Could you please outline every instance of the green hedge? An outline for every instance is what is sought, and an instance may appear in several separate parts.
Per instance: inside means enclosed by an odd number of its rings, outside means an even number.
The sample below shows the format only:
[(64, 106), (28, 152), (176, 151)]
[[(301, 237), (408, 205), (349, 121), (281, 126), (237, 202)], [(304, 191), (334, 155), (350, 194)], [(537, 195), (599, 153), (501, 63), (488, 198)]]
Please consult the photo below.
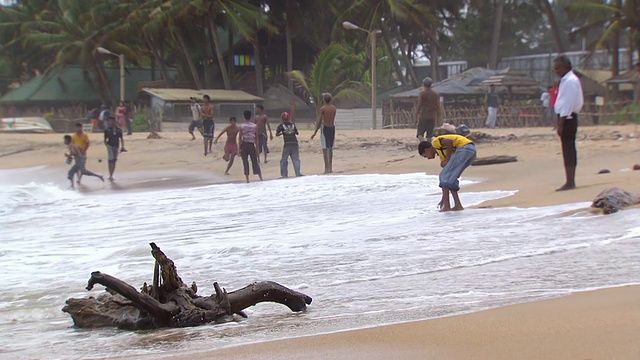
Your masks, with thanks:
[(139, 114), (135, 115), (132, 121), (132, 131), (135, 132), (149, 132), (151, 127), (150, 126), (150, 115), (146, 114)]

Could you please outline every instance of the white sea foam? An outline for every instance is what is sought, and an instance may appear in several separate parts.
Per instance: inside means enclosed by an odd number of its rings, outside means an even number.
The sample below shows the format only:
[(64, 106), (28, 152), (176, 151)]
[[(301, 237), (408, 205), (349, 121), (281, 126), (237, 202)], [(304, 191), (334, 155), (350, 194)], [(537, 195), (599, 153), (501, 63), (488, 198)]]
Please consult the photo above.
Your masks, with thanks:
[[(0, 350), (0, 358), (69, 358), (147, 353), (185, 348), (211, 347), (347, 329), (472, 311), (532, 299), (560, 295), (576, 290), (636, 282), (639, 270), (640, 228), (637, 222), (638, 209), (605, 217), (582, 213), (571, 216), (558, 216), (585, 204), (526, 209), (471, 209), (455, 213), (438, 213), (436, 208), (440, 195), (436, 177), (419, 174), (396, 175), (316, 176), (262, 183), (213, 185), (204, 187), (136, 193), (85, 195), (42, 184), (0, 187), (0, 261), (4, 265), (0, 277), (0, 328), (8, 345)], [(272, 280), (306, 293), (315, 299), (306, 313), (292, 314), (280, 305), (263, 304), (247, 310), (251, 318), (236, 323), (189, 329), (171, 329), (137, 334), (108, 330), (83, 331), (70, 328), (71, 319), (60, 311), (66, 298), (98, 294), (102, 290), (84, 291), (90, 272), (97, 270), (114, 275), (137, 287), (152, 278), (153, 261), (147, 243), (155, 241), (176, 264), (184, 282), (197, 281), (201, 294), (211, 293), (213, 280), (232, 291), (256, 280)], [(461, 196), (466, 207), (511, 194), (503, 191), (476, 193), (462, 191)]]

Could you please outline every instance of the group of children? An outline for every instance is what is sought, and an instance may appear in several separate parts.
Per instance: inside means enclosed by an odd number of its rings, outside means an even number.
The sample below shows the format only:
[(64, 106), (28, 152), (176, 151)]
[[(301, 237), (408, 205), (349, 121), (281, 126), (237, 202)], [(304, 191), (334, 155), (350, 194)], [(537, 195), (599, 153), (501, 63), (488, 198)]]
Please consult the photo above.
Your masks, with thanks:
[[(211, 152), (210, 138), (216, 144), (225, 133), (227, 138), (224, 148), (224, 154), (223, 159), (228, 162), (225, 172), (227, 176), (239, 152), (243, 163), (245, 179), (249, 182), (250, 170), (262, 180), (259, 155), (264, 154), (264, 163), (268, 163), (269, 152), (268, 141), (274, 138), (267, 116), (262, 105), (256, 105), (256, 112), (255, 117), (249, 109), (243, 113), (243, 122), (238, 125), (236, 117), (231, 117), (227, 126), (213, 140), (213, 129), (209, 130), (203, 127), (201, 131), (205, 142), (205, 156)], [(288, 163), (290, 158), (293, 165), (295, 176), (302, 177), (298, 138), (299, 132), (294, 123), (290, 113), (284, 111), (281, 115), (281, 121), (276, 130), (276, 137), (282, 136), (284, 142), (280, 164), (280, 172), (281, 178), (288, 178)], [(333, 148), (335, 140), (335, 122), (336, 108), (331, 103), (331, 94), (323, 94), (324, 105), (320, 110), (320, 117), (311, 139), (313, 140), (320, 129), (325, 167), (325, 174), (332, 173)], [(195, 98), (192, 98), (192, 111), (194, 118), (189, 128), (192, 139), (196, 139), (193, 133), (196, 128), (200, 128), (196, 115), (202, 115), (202, 109), (210, 103), (207, 95), (205, 95), (205, 105), (201, 107), (195, 103)]]

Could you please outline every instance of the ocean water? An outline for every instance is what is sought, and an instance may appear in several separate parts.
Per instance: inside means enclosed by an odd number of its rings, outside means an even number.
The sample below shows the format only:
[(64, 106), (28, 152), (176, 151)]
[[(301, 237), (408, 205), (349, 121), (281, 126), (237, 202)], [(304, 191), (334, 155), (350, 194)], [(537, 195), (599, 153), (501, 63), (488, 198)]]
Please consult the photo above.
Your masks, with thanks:
[[(454, 213), (439, 213), (436, 208), (440, 195), (436, 177), (422, 174), (397, 175), (317, 176), (249, 184), (226, 184), (173, 190), (115, 193), (77, 193), (48, 184), (3, 185), (0, 190), (0, 359), (66, 359), (153, 354), (199, 349), (203, 350), (258, 341), (307, 335), (464, 313), (503, 305), (562, 295), (578, 290), (637, 283), (640, 270), (640, 210), (631, 210), (608, 216), (596, 216), (582, 210), (566, 216), (566, 211), (584, 208), (588, 203), (538, 208), (469, 209)], [(104, 290), (100, 285), (89, 293), (84, 288), (92, 270), (114, 275), (136, 287), (152, 280), (153, 263), (148, 242), (156, 242), (175, 263), (184, 283), (198, 282), (199, 294), (211, 294), (214, 280), (231, 292), (254, 281), (272, 280), (313, 297), (307, 312), (295, 314), (279, 304), (260, 304), (246, 310), (250, 318), (220, 325), (209, 325), (196, 328), (133, 332), (110, 329), (75, 329), (69, 316), (60, 311), (68, 297), (96, 296)], [(503, 191), (475, 193), (462, 190), (462, 200), (466, 207), (511, 194)], [(0, 176), (12, 177), (6, 170)]]

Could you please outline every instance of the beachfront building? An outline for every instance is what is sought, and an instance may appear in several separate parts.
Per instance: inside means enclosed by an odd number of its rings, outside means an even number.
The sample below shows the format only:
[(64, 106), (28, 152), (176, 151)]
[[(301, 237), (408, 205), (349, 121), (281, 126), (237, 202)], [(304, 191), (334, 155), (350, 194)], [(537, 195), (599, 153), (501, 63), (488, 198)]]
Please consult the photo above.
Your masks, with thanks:
[[(486, 110), (484, 104), (484, 98), (488, 90), (489, 85), (494, 84), (501, 100), (499, 110), (499, 126), (532, 126), (534, 120), (543, 118), (543, 109), (539, 109), (539, 99), (542, 89), (539, 83), (522, 73), (510, 69), (494, 70), (476, 67), (433, 84), (432, 89), (440, 94), (442, 100), (444, 115), (444, 121), (458, 125), (465, 124), (471, 127), (481, 127), (486, 117)], [(389, 128), (415, 127), (415, 120), (414, 115), (418, 100), (418, 94), (423, 88), (419, 87), (391, 95), (383, 103), (384, 125)]]
[(204, 95), (209, 95), (212, 103), (216, 109), (214, 121), (218, 124), (224, 124), (228, 121), (229, 117), (234, 116), (238, 119), (242, 119), (244, 110), (249, 110), (255, 113), (255, 105), (263, 103), (263, 98), (248, 93), (244, 91), (238, 90), (204, 89), (200, 90), (176, 88), (143, 88), (140, 92), (141, 99), (143, 103), (151, 108), (151, 120), (154, 130), (160, 131), (171, 123), (176, 124), (188, 123), (192, 120), (192, 116), (190, 108), (190, 98), (195, 97), (201, 104)]

